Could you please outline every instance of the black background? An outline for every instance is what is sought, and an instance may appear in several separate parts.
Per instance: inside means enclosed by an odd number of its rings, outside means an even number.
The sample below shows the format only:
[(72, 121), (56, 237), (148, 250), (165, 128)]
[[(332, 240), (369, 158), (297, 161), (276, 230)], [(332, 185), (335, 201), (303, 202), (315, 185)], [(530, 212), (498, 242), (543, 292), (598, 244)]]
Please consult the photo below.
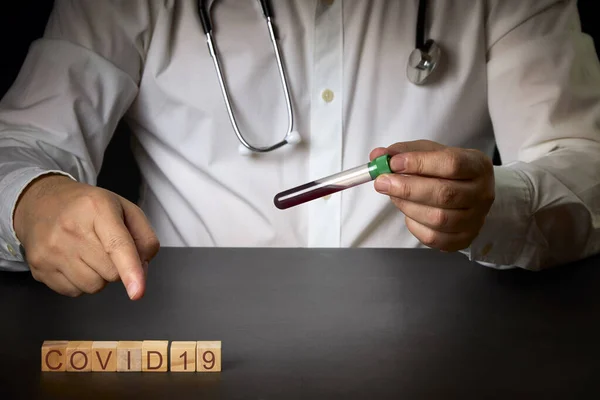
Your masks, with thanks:
[[(53, 0), (18, 0), (0, 2), (0, 41), (1, 45), (0, 70), (0, 96), (4, 95), (16, 77), (27, 53), (28, 47), (31, 42), (42, 35), (49, 14), (53, 5)], [(98, 186), (111, 190), (135, 202), (138, 196), (139, 178), (139, 171), (131, 155), (129, 144), (130, 132), (125, 124), (120, 124), (106, 152), (104, 163), (98, 178)], [(579, 0), (579, 6), (582, 20), (583, 30), (593, 36), (598, 51), (600, 44), (600, 30), (597, 25), (599, 18), (592, 10), (597, 0)], [(497, 155), (494, 163), (501, 163)]]
[[(27, 274), (0, 272), (0, 299), (3, 320), (0, 334), (0, 399), (234, 399), (238, 400), (363, 399), (471, 399), (484, 400), (541, 399), (546, 400), (599, 399), (600, 333), (600, 293), (598, 289), (600, 256), (542, 273), (521, 270), (499, 271), (472, 264), (460, 253), (443, 253), (426, 249), (284, 249), (164, 248), (152, 262), (143, 300), (130, 302), (121, 283), (115, 283), (96, 295), (73, 299), (56, 294)], [(196, 373), (40, 373), (40, 347), (43, 340), (222, 340), (222, 372), (214, 374)]]

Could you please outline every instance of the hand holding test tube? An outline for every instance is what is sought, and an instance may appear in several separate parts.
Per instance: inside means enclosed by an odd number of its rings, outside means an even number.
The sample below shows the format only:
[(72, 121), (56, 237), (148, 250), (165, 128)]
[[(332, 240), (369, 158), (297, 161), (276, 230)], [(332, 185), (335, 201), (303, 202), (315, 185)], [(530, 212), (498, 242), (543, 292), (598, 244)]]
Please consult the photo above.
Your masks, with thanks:
[(299, 205), (325, 196), (334, 193), (374, 180), (381, 174), (391, 173), (389, 162), (390, 156), (386, 154), (374, 159), (369, 163), (340, 172), (296, 187), (279, 193), (275, 196), (274, 201), (275, 206), (280, 209), (285, 209)]

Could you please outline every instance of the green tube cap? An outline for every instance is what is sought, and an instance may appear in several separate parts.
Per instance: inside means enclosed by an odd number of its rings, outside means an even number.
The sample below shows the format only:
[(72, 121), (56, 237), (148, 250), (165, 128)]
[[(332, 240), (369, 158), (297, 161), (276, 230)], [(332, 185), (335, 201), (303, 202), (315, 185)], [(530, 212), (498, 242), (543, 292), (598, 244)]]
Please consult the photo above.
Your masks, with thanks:
[(391, 156), (386, 154), (376, 158), (368, 164), (369, 168), (369, 172), (373, 180), (376, 179), (379, 175), (383, 174), (392, 173), (389, 163)]

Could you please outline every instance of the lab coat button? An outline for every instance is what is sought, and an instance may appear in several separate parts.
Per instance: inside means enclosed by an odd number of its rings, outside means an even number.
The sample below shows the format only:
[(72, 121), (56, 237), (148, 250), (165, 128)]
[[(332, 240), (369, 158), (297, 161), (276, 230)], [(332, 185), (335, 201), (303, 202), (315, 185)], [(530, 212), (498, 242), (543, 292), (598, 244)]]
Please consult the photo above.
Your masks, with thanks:
[(333, 91), (329, 90), (331, 89), (327, 89), (322, 92), (322, 98), (325, 102), (329, 103), (333, 101), (334, 95)]
[(16, 256), (16, 252), (12, 245), (11, 244), (7, 244), (7, 249), (9, 253), (13, 256)]

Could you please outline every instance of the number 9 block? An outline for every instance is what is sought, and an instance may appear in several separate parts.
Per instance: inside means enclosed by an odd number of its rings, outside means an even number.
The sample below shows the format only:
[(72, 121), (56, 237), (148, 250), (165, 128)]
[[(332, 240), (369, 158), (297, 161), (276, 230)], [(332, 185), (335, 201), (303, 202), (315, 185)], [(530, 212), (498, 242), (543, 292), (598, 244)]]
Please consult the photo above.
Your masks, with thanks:
[(197, 350), (196, 357), (196, 368), (197, 372), (221, 372), (221, 341), (198, 341), (196, 346)]

